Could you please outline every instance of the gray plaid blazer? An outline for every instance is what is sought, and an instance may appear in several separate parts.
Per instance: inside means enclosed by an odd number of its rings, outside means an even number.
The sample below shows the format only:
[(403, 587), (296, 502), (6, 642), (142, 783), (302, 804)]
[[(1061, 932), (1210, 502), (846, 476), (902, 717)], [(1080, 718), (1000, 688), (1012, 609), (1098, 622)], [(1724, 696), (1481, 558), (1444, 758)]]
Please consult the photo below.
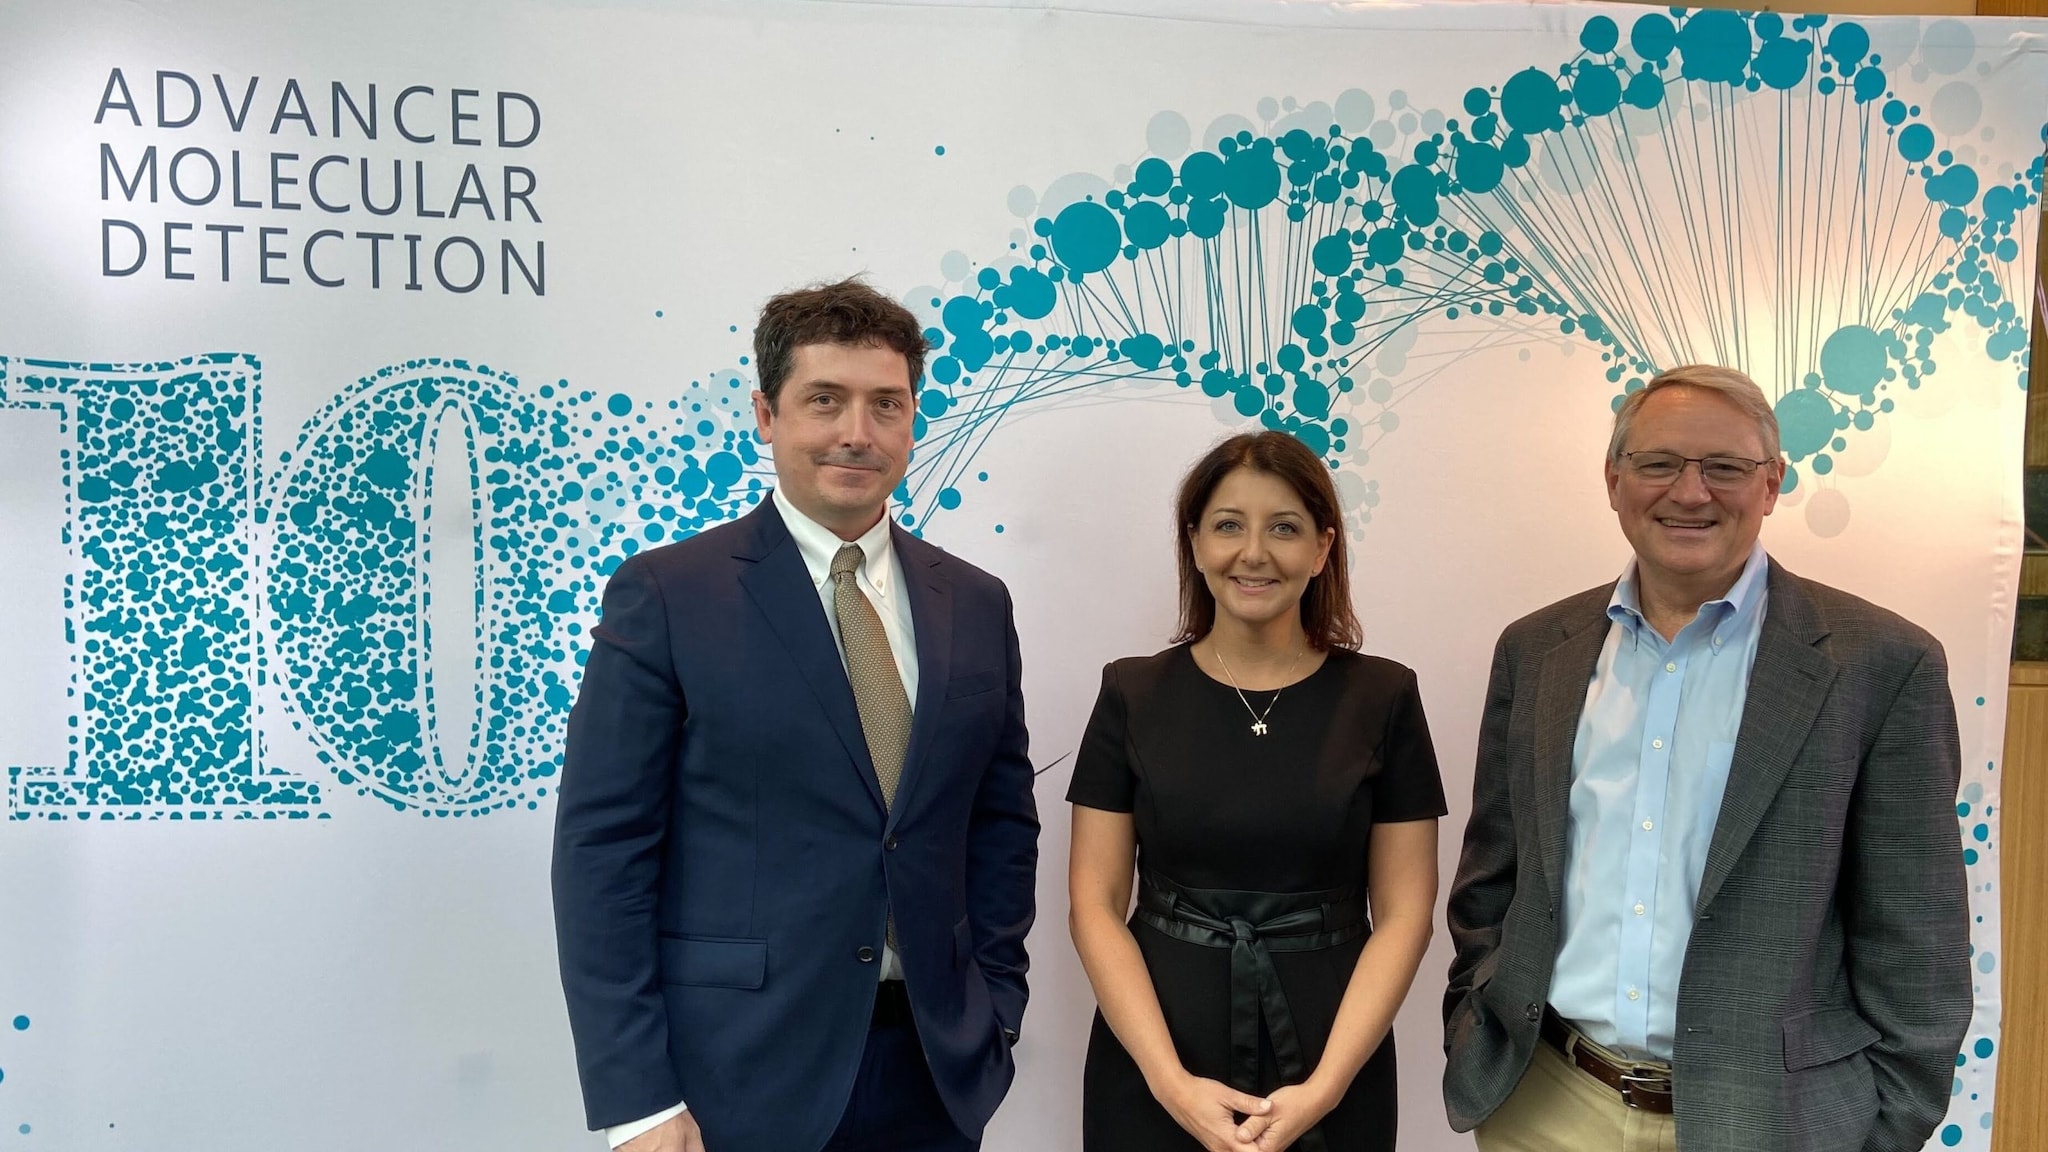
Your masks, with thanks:
[[(1921, 1149), (1948, 1106), (1955, 1058), (1973, 1012), (1968, 907), (1955, 804), (1961, 762), (1957, 725), (1940, 643), (1906, 620), (1845, 593), (1795, 576), (1771, 561), (1768, 601), (1723, 804), (1712, 836), (1678, 994), (1674, 1064), (1677, 1139), (1683, 1152), (1909, 1152)], [(1473, 805), (1447, 915), (1456, 950), (1445, 1001), (1447, 1066), (1443, 1090), (1452, 1127), (1469, 1131), (1514, 1091), (1530, 1062), (1557, 955), (1574, 739), (1586, 692), (1609, 626), (1610, 584), (1558, 602), (1507, 627), (1496, 648), (1479, 741)]]

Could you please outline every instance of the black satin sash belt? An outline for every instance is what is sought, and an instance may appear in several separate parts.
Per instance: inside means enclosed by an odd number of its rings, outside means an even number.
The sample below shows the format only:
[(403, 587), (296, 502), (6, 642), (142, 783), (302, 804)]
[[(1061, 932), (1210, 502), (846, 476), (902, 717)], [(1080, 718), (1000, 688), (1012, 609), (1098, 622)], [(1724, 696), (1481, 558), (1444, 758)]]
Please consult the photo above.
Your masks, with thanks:
[[(1283, 1083), (1299, 1084), (1310, 1074), (1289, 1007), (1272, 961), (1272, 952), (1319, 951), (1368, 935), (1364, 901), (1351, 889), (1297, 893), (1270, 893), (1186, 888), (1154, 873), (1141, 871), (1137, 919), (1174, 939), (1204, 946), (1230, 949), (1231, 1084), (1241, 1091), (1254, 1092), (1257, 1084), (1260, 1021), (1263, 1017)], [(1319, 1152), (1323, 1143), (1319, 1129), (1310, 1131), (1297, 1145), (1305, 1152)]]

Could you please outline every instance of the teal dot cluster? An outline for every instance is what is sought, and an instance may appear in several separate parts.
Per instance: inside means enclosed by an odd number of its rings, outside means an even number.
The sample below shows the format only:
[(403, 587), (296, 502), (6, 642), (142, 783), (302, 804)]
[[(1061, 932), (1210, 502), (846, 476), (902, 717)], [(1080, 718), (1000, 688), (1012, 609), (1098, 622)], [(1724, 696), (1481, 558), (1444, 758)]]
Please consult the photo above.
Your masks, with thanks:
[[(1956, 1073), (1952, 1080), (1949, 1119), (1937, 1132), (1938, 1142), (1945, 1147), (1957, 1147), (1973, 1130), (1980, 1134), (1990, 1130), (1992, 1113), (1988, 1105), (1988, 1094), (1996, 1082), (1996, 1043), (1990, 1036), (1975, 1034), (1966, 1039), (1955, 1060)], [(1973, 779), (1959, 791), (1955, 810), (1964, 845), (1963, 855), (1974, 900), (1987, 896), (1995, 900), (1990, 872), (1994, 869), (1993, 836), (1989, 821), (1996, 815), (1996, 805), (1987, 802), (1984, 779)], [(1973, 943), (1971, 953), (1975, 994), (1980, 998), (1999, 994), (1997, 953)], [(1985, 775), (1996, 771), (1996, 761), (1985, 763)]]
[(67, 691), (75, 703), (65, 767), (9, 766), (14, 818), (113, 819), (161, 816), (176, 820), (248, 816), (305, 818), (319, 802), (313, 784), (262, 770), (255, 737), (256, 656), (249, 639), (255, 606), (255, 573), (247, 521), (258, 473), (258, 366), (248, 357), (223, 353), (170, 363), (65, 365), (28, 361), (7, 392), (9, 407), (55, 409), (63, 418), (70, 547), (80, 559), (80, 572), (66, 580), (65, 608), (78, 652)]
[[(1365, 369), (1404, 329), (1431, 315), (1503, 326), (1543, 325), (1598, 348), (1618, 402), (1661, 368), (1640, 317), (1597, 305), (1597, 263), (1648, 257), (1613, 251), (1534, 260), (1546, 234), (1540, 210), (1600, 213), (1614, 186), (1585, 173), (1570, 205), (1532, 200), (1549, 140), (1571, 132), (1627, 135), (1650, 118), (1669, 124), (1710, 105), (1727, 116), (1795, 94), (1845, 127), (1845, 163), (1895, 176), (1904, 214), (1935, 220), (1922, 268), (1882, 270), (1927, 278), (1887, 315), (1837, 317), (1811, 337), (1810, 360), (1779, 380), (1788, 454), (1811, 475), (1826, 476), (1849, 439), (1895, 408), (1891, 387), (1917, 388), (1936, 371), (1932, 341), (1962, 315), (1981, 328), (1988, 357), (2013, 362), (2025, 357), (2028, 315), (2013, 286), (2023, 222), (2039, 203), (2042, 161), (1994, 181), (1941, 145), (1919, 106), (1894, 93), (1890, 69), (1858, 22), (1764, 12), (1651, 10), (1622, 24), (1603, 14), (1585, 21), (1574, 58), (1468, 90), (1455, 115), (1402, 113), (1392, 125), (1241, 127), (1177, 159), (1148, 156), (1101, 192), (1039, 214), (1012, 251), (931, 303), (935, 349), (920, 417), (942, 438), (957, 430), (965, 452), (993, 412), (1112, 380), (1160, 380), (1210, 396), (1231, 417), (1295, 434), (1338, 469), (1399, 420), (1392, 410), (1361, 416), (1359, 392), (1384, 405)], [(1198, 304), (1177, 284), (1183, 268), (1204, 269), (1210, 296)], [(921, 515), (952, 507), (930, 491)]]
[[(588, 650), (587, 623), (597, 614), (602, 579), (641, 548), (681, 539), (738, 515), (767, 491), (753, 433), (740, 424), (747, 392), (737, 371), (694, 382), (662, 404), (556, 382), (529, 389), (510, 375), (459, 359), (424, 358), (383, 369), (364, 380), (308, 423), (295, 451), (281, 458), (285, 473), (270, 511), (275, 535), (267, 642), (296, 718), (340, 784), (427, 817), (474, 816), (509, 808), (536, 808), (560, 766), (563, 728)], [(469, 551), (478, 576), (475, 668), (483, 697), (471, 730), (435, 738), (435, 725), (463, 712), (430, 699), (428, 669), (435, 647), (473, 638), (430, 636), (423, 607), (434, 596), (472, 593), (472, 589), (429, 589), (422, 571), (433, 547)], [(439, 499), (467, 504), (475, 527), (473, 539), (428, 543), (421, 533)], [(453, 427), (461, 443), (441, 444)]]
[[(66, 584), (67, 625), (73, 635), (71, 752), (64, 766), (8, 766), (14, 819), (290, 817), (321, 815), (319, 785), (263, 765), (255, 685), (271, 684), (337, 784), (427, 817), (537, 808), (559, 767), (561, 743), (603, 577), (640, 548), (684, 537), (740, 514), (767, 490), (739, 369), (693, 381), (663, 407), (558, 383), (529, 389), (509, 375), (461, 359), (423, 358), (384, 368), (354, 384), (305, 423), (293, 448), (262, 468), (256, 361), (224, 354), (159, 365), (60, 365), (39, 362), (0, 394), (9, 408), (50, 407), (64, 418), (70, 529), (82, 572)], [(433, 636), (431, 607), (446, 597), (472, 599), (475, 636)], [(477, 697), (464, 702), (434, 684), (434, 651), (473, 672)], [(434, 509), (455, 504), (467, 514), (469, 538), (431, 539)], [(430, 587), (429, 569), (467, 572), (454, 588)]]
[[(292, 724), (308, 736), (341, 785), (427, 815), (475, 815), (532, 801), (559, 766), (561, 721), (570, 690), (571, 624), (595, 590), (589, 575), (562, 571), (547, 558), (548, 542), (576, 521), (563, 511), (571, 440), (568, 415), (527, 395), (514, 378), (462, 360), (427, 358), (381, 369), (309, 421), (296, 449), (280, 458), (285, 470), (271, 509), (275, 532), (266, 645), (296, 715)], [(475, 659), (482, 695), (476, 730), (434, 740), (428, 723), (445, 709), (427, 700), (424, 667), (432, 643), (470, 644), (469, 637), (433, 638), (423, 633), (425, 597), (474, 595), (481, 635)], [(434, 543), (468, 555), (478, 574), (478, 588), (428, 589), (421, 578), (422, 528), (435, 499), (468, 504), (476, 526), (473, 539)], [(429, 435), (457, 428), (461, 443), (437, 444)], [(435, 462), (456, 465), (456, 475), (434, 475)]]
[(737, 368), (690, 381), (677, 397), (642, 401), (620, 391), (604, 395), (571, 389), (565, 381), (541, 393), (558, 401), (567, 415), (579, 456), (564, 491), (590, 529), (573, 547), (558, 542), (550, 554), (555, 561), (607, 577), (620, 563), (643, 548), (683, 539), (737, 516), (759, 502), (772, 485), (772, 468), (762, 455), (750, 422), (750, 383)]

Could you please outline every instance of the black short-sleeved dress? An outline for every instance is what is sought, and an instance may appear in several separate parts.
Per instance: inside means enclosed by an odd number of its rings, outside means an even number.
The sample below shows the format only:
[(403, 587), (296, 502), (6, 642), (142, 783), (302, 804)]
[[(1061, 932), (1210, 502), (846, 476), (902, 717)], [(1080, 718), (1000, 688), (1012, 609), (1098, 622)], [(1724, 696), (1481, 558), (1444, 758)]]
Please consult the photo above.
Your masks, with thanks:
[[(1371, 825), (1443, 816), (1447, 808), (1414, 674), (1397, 663), (1338, 649), (1312, 675), (1282, 690), (1261, 736), (1234, 688), (1203, 673), (1185, 645), (1110, 664), (1078, 755), (1067, 800), (1080, 806), (1133, 813), (1138, 850), (1138, 910), (1130, 921), (1180, 1059), (1189, 1071), (1259, 1095), (1306, 1078), (1319, 1059), (1370, 928), (1364, 909)], [(1083, 1146), (1093, 1152), (1183, 1152), (1200, 1147), (1153, 1098), (1134, 1062), (1097, 1012), (1084, 1071)], [(1306, 1152), (1393, 1149), (1396, 1135), (1395, 1059), (1390, 1035), (1356, 1077), (1346, 1097), (1299, 1146)], [(1274, 692), (1245, 692), (1251, 707), (1263, 713)]]

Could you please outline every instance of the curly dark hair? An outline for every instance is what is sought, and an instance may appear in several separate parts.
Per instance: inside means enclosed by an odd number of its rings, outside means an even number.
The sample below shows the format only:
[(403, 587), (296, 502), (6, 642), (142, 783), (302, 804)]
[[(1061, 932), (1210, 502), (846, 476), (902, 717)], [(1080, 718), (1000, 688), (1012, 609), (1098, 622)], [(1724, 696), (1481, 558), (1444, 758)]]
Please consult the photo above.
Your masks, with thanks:
[(815, 285), (777, 295), (764, 304), (753, 338), (759, 387), (772, 411), (791, 371), (796, 350), (804, 345), (827, 344), (855, 347), (886, 347), (905, 356), (913, 393), (921, 383), (929, 346), (919, 321), (907, 308), (876, 291), (856, 277), (834, 283)]

